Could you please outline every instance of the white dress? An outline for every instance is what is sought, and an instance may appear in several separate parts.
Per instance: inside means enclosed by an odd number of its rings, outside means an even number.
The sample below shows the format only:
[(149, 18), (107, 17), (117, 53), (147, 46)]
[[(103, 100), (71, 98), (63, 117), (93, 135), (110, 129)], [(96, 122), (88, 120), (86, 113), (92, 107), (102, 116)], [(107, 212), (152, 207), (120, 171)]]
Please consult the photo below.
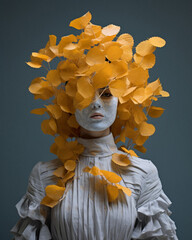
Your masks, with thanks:
[[(27, 192), (16, 206), (19, 214), (21, 218), (11, 231), (14, 235), (14, 240), (110, 240), (153, 239), (176, 240), (175, 225), (169, 216), (172, 213), (167, 209), (171, 203), (167, 196), (164, 194), (157, 170), (151, 161), (135, 157), (130, 157), (131, 165), (125, 168), (116, 166), (111, 160), (112, 154), (116, 152), (123, 153), (116, 148), (112, 134), (107, 136), (95, 139), (78, 139), (79, 143), (83, 144), (85, 148), (84, 152), (80, 156), (80, 160), (76, 168), (75, 179), (67, 185), (63, 199), (53, 209), (40, 205), (40, 203), (45, 194), (44, 188), (48, 185), (55, 184), (56, 179), (53, 175), (53, 171), (61, 165), (61, 162), (57, 159), (47, 162), (40, 162), (36, 164), (31, 173)], [(128, 187), (133, 191), (130, 197), (120, 191), (118, 198), (115, 202), (109, 203), (107, 198), (106, 187), (100, 182), (101, 178), (82, 171), (85, 166), (96, 166), (103, 170), (113, 171), (122, 177), (121, 185)]]

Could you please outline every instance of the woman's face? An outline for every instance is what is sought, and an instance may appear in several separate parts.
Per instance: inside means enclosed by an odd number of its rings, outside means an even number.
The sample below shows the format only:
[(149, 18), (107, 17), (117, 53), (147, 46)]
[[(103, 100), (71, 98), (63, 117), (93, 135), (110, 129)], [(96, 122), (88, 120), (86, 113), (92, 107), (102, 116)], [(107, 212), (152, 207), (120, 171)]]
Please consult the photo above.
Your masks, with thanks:
[(112, 125), (115, 120), (117, 112), (117, 110), (118, 98), (113, 96), (110, 92), (111, 91), (107, 88), (106, 90), (102, 89), (97, 90), (93, 102), (87, 107), (81, 110), (76, 109), (75, 115), (76, 119), (80, 126), (89, 131), (103, 131), (107, 129)]

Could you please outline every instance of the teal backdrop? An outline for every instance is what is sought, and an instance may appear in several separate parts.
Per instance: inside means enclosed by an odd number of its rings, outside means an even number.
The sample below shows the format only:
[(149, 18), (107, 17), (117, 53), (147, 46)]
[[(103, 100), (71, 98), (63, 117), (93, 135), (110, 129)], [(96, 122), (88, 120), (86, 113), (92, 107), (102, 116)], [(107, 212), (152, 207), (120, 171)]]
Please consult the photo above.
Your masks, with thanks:
[(151, 159), (158, 169), (164, 190), (173, 203), (171, 208), (172, 218), (176, 223), (178, 237), (182, 240), (191, 240), (192, 213), (191, 209), (192, 189), (191, 172), (192, 168), (191, 153), (191, 142), (192, 104), (191, 100), (192, 82), (191, 74), (192, 70), (192, 23), (192, 2), (188, 0), (179, 1), (155, 0), (94, 0), (73, 0), (69, 1), (63, 0), (49, 0), (29, 1), (1, 0), (0, 20), (1, 30), (0, 46), (1, 50), (0, 65), (0, 132), (1, 136), (0, 167), (1, 189), (0, 206), (1, 210), (0, 239), (4, 240), (11, 239), (10, 229), (17, 222), (18, 217), (15, 206), (25, 192), (27, 187), (28, 177), (33, 166), (39, 161), (48, 161), (56, 157), (48, 151), (54, 137), (41, 133), (40, 124), (43, 117), (30, 114), (30, 110), (42, 106), (42, 102), (34, 99), (28, 91), (28, 87), (32, 79), (42, 74), (42, 70), (33, 70), (24, 63), (30, 60), (31, 51), (37, 51), (47, 43), (49, 34), (54, 34), (59, 37), (77, 32), (68, 26), (70, 20), (81, 16), (89, 10), (93, 16), (92, 22), (104, 26), (112, 23), (121, 26), (121, 33), (129, 33), (135, 38), (135, 44), (152, 36), (160, 36), (168, 42), (164, 48), (156, 50), (157, 62), (151, 73), (151, 82), (159, 77), (165, 90), (170, 91), (170, 97), (160, 99), (158, 105), (166, 109), (163, 115), (158, 119), (149, 120), (156, 125), (156, 133), (144, 145), (148, 149), (146, 154), (139, 154), (141, 158)]

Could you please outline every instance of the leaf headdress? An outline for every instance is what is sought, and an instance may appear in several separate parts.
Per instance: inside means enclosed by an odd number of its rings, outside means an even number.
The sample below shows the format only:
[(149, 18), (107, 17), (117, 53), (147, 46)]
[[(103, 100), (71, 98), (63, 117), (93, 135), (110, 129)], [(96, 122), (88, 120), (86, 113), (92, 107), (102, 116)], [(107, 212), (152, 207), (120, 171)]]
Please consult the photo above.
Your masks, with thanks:
[[(58, 184), (49, 186), (46, 189), (47, 196), (43, 199), (42, 203), (51, 207), (55, 206), (63, 194), (65, 188), (66, 182), (73, 178), (78, 156), (83, 150), (83, 146), (76, 141), (68, 141), (78, 136), (79, 125), (74, 117), (75, 109), (82, 109), (88, 106), (93, 100), (96, 90), (100, 88), (109, 88), (112, 95), (118, 98), (119, 102), (116, 120), (111, 128), (116, 143), (127, 144), (126, 148), (122, 146), (122, 150), (132, 155), (137, 155), (131, 147), (145, 153), (146, 149), (143, 145), (148, 138), (155, 133), (155, 127), (151, 124), (147, 122), (149, 116), (155, 118), (161, 116), (164, 110), (163, 108), (152, 106), (152, 101), (157, 101), (159, 97), (168, 97), (169, 93), (163, 90), (159, 79), (149, 82), (149, 71), (155, 64), (156, 59), (154, 53), (157, 47), (160, 48), (165, 45), (165, 40), (156, 36), (141, 42), (134, 48), (134, 41), (132, 35), (125, 33), (117, 37), (121, 27), (112, 24), (102, 27), (91, 23), (92, 16), (89, 11), (85, 15), (70, 22), (70, 26), (81, 31), (80, 35), (73, 35), (63, 36), (57, 45), (57, 38), (54, 34), (49, 36), (49, 40), (45, 47), (37, 52), (33, 52), (31, 56), (31, 61), (26, 63), (31, 67), (36, 68), (45, 67), (48, 71), (46, 76), (35, 78), (30, 85), (29, 90), (36, 99), (50, 100), (51, 104), (46, 105), (42, 108), (35, 109), (30, 112), (37, 114), (48, 114), (49, 118), (43, 121), (41, 125), (42, 131), (55, 137), (55, 141), (49, 150), (60, 158), (64, 165), (53, 173), (59, 178)], [(119, 155), (114, 155), (112, 159), (115, 163), (126, 167), (130, 162)], [(58, 59), (58, 63), (56, 69), (50, 69), (50, 62), (54, 59)]]

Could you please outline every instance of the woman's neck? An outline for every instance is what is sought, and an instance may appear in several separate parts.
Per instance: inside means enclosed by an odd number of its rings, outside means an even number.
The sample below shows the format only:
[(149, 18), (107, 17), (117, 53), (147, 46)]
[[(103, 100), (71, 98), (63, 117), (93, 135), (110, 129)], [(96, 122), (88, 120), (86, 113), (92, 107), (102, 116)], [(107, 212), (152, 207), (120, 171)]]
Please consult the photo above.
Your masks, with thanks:
[(85, 129), (81, 127), (80, 128), (79, 137), (89, 139), (97, 138), (102, 137), (109, 135), (110, 131), (110, 128), (108, 128), (102, 131), (90, 131)]

